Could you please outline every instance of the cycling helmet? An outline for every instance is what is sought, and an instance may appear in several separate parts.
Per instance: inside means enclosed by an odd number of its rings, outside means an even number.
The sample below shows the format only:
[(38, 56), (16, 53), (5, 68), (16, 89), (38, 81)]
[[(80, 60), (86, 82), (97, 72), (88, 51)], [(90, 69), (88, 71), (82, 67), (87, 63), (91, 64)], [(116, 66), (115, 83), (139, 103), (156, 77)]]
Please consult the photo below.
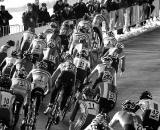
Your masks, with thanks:
[(52, 22), (48, 25), (52, 28), (58, 28), (58, 24), (56, 22)]
[(87, 87), (83, 89), (82, 93), (82, 97), (85, 99), (93, 99), (95, 97), (95, 93), (94, 92), (90, 87)]
[(145, 99), (152, 99), (152, 96), (150, 92), (149, 91), (145, 91), (143, 92), (142, 92), (140, 96), (140, 100)]
[(48, 68), (48, 66), (46, 62), (42, 61), (41, 61), (37, 63), (37, 68), (45, 70), (49, 69)]
[(77, 27), (77, 31), (83, 33), (91, 33), (91, 26), (90, 26), (88, 21), (80, 21)]
[(111, 57), (107, 56), (105, 56), (101, 57), (102, 64), (103, 63), (108, 64), (106, 63), (111, 64), (112, 64), (113, 61)]
[(67, 61), (71, 61), (72, 62), (73, 61), (73, 57), (71, 56), (72, 55), (67, 52), (64, 57), (64, 60)]
[(25, 79), (26, 78), (28, 73), (26, 72), (24, 67), (23, 67), (18, 70), (17, 71), (16, 76), (19, 78)]
[(7, 45), (10, 46), (14, 46), (15, 45), (15, 41), (11, 40), (9, 40), (8, 42), (7, 40)]
[(112, 31), (108, 31), (107, 34), (108, 37), (115, 37), (114, 33)]
[(0, 79), (0, 87), (6, 89), (8, 89), (9, 90), (12, 84), (12, 82), (10, 78), (6, 76), (2, 76), (1, 74)]
[(45, 34), (43, 33), (39, 33), (38, 36), (39, 39), (45, 39)]
[(134, 110), (136, 106), (135, 103), (130, 100), (125, 100), (121, 105), (123, 110), (127, 110), (132, 111)]

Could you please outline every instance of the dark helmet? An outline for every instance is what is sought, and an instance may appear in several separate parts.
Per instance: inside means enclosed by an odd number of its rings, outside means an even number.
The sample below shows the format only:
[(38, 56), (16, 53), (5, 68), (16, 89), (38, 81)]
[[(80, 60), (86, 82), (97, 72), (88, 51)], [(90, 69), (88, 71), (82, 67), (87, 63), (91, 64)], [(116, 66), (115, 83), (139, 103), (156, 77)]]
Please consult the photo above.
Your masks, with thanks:
[(125, 100), (121, 105), (123, 110), (133, 111), (134, 110), (136, 106), (135, 103), (130, 100)]
[(24, 67), (21, 68), (17, 71), (16, 76), (19, 78), (25, 79), (26, 78), (28, 73), (26, 72)]
[(102, 63), (109, 63), (111, 65), (113, 61), (111, 57), (109, 56), (102, 56), (101, 59)]
[(7, 45), (12, 46), (16, 45), (15, 44), (15, 41), (11, 40), (9, 40), (8, 42), (7, 40)]
[(95, 93), (94, 92), (90, 87), (87, 87), (83, 89), (82, 94), (82, 95), (84, 99), (93, 99), (95, 97)]
[(51, 28), (58, 28), (58, 24), (56, 22), (52, 22), (49, 24)]
[(152, 99), (152, 95), (149, 91), (146, 91), (142, 92), (140, 96), (140, 100), (143, 99)]
[(6, 89), (8, 89), (9, 90), (12, 84), (12, 82), (10, 78), (6, 76), (2, 76), (1, 74), (0, 79), (0, 87)]
[(37, 63), (37, 68), (45, 70), (49, 69), (48, 68), (48, 66), (46, 62), (42, 61), (41, 61)]

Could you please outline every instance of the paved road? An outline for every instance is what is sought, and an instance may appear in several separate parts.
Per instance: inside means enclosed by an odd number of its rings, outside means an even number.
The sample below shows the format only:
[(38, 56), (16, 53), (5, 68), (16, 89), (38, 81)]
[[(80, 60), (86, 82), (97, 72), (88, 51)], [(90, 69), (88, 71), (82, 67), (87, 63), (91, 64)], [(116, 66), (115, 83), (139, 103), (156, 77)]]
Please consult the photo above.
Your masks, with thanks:
[[(140, 36), (129, 40), (125, 42), (126, 54), (127, 59), (126, 60), (126, 71), (122, 77), (118, 77), (117, 81), (119, 94), (118, 92), (118, 102), (116, 107), (114, 111), (110, 114), (111, 118), (115, 112), (120, 109), (120, 105), (122, 101), (129, 98), (131, 99), (138, 100), (138, 98), (141, 92), (145, 90), (150, 90), (153, 94), (153, 98), (154, 96), (156, 100), (160, 102), (160, 50), (160, 29), (158, 29), (151, 32), (140, 35)], [(44, 129), (47, 119), (43, 114), (40, 114), (38, 118), (37, 126), (37, 130), (44, 130)], [(63, 123), (61, 123), (57, 126), (53, 126), (53, 130), (68, 130), (68, 123), (69, 113)], [(41, 107), (41, 111), (43, 111), (49, 101), (47, 97)], [(117, 130), (121, 130), (117, 124), (116, 129)]]

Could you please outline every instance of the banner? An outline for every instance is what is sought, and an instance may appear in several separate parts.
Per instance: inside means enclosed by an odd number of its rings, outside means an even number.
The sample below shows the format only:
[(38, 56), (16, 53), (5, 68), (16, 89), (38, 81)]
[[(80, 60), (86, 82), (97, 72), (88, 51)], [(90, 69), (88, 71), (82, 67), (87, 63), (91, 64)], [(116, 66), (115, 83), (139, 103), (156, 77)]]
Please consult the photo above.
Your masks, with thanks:
[(155, 17), (159, 17), (159, 13), (160, 5), (160, 1), (158, 0), (154, 0), (153, 4), (155, 8), (153, 11), (152, 16)]
[(124, 13), (124, 9), (119, 9), (117, 12), (117, 16), (116, 25), (116, 29), (120, 29), (123, 28), (124, 24), (125, 24)]

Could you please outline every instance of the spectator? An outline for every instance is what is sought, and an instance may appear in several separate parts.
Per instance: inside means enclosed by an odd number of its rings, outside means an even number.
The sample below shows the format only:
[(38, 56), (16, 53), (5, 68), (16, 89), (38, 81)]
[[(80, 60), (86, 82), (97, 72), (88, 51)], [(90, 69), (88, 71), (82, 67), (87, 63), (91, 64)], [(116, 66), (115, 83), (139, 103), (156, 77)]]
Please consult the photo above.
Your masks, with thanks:
[(53, 7), (54, 13), (57, 14), (55, 13), (60, 13), (61, 14), (64, 8), (64, 4), (62, 0), (58, 0), (54, 6)]
[(42, 3), (42, 5), (39, 12), (38, 19), (38, 23), (43, 26), (43, 25), (47, 25), (45, 24), (51, 21), (49, 13), (47, 10), (46, 3)]
[(95, 14), (94, 13), (95, 9), (94, 4), (94, 0), (89, 0), (86, 4), (86, 5), (88, 9), (89, 15)]
[(69, 5), (68, 0), (65, 0), (63, 1), (64, 7)]
[(32, 4), (33, 8), (33, 10), (36, 14), (38, 19), (39, 9), (39, 0), (34, 0), (36, 1)]
[(74, 14), (70, 6), (68, 5), (67, 4), (64, 8), (63, 12), (62, 13), (63, 21), (71, 19), (74, 19)]
[(5, 7), (6, 6), (2, 5), (0, 7), (0, 26), (1, 30), (0, 28), (1, 32), (0, 36), (2, 36), (6, 35), (10, 33), (9, 20), (11, 20), (13, 18), (11, 14), (6, 10), (5, 11)]
[(86, 14), (84, 13), (88, 13), (88, 10), (85, 3), (84, 4), (83, 0), (78, 0), (78, 2), (73, 5), (73, 9), (75, 13), (76, 19), (77, 19), (84, 18), (82, 17)]
[(28, 30), (29, 27), (33, 28), (37, 27), (36, 26), (37, 19), (36, 21), (37, 17), (37, 16), (33, 9), (33, 7), (31, 3), (28, 3), (27, 6), (27, 11), (23, 13), (22, 18), (23, 23), (25, 32), (27, 30)]

